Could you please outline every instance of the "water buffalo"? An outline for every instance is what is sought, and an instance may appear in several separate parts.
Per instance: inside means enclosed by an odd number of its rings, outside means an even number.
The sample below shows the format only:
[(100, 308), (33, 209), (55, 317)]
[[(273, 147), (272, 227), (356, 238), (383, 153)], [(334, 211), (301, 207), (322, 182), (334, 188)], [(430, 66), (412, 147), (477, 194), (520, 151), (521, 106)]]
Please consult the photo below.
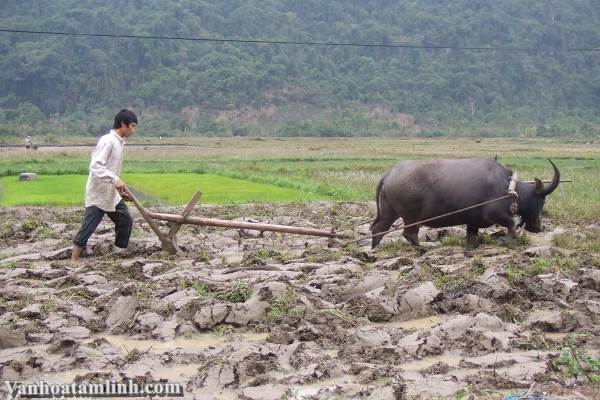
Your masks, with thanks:
[[(495, 161), (486, 159), (444, 159), (438, 160), (400, 161), (388, 171), (378, 183), (376, 191), (377, 217), (371, 225), (372, 235), (387, 231), (400, 216), (406, 225), (454, 211), (506, 195), (513, 172)], [(509, 239), (515, 236), (515, 223), (510, 210), (511, 199), (507, 198), (499, 201), (429, 222), (422, 225), (435, 228), (459, 225), (467, 225), (467, 243), (469, 247), (476, 247), (478, 229), (488, 227), (496, 224), (508, 228)], [(541, 216), (546, 196), (555, 190), (560, 180), (560, 173), (557, 167), (549, 160), (554, 170), (554, 176), (552, 182), (546, 185), (536, 178), (534, 183), (517, 182), (516, 189), (518, 196), (518, 214), (522, 218), (519, 226), (524, 225), (525, 229), (533, 233), (542, 231)], [(411, 243), (418, 246), (418, 237), (419, 225), (404, 229), (403, 236)], [(372, 248), (376, 247), (384, 235), (379, 235), (372, 238)]]

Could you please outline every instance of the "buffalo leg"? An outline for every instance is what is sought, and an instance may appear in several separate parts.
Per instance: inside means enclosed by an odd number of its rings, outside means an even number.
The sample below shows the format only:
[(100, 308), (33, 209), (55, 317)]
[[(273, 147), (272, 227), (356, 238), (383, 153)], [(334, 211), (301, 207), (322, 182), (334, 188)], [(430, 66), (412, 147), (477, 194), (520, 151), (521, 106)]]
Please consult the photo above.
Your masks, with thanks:
[(416, 225), (418, 226), (414, 226), (407, 228), (404, 229), (403, 234), (404, 238), (406, 238), (409, 242), (415, 246), (420, 246), (418, 236), (420, 226)]
[(398, 217), (392, 209), (384, 204), (382, 204), (378, 218), (373, 224), (371, 230), (372, 235), (377, 235), (377, 236), (372, 237), (372, 249), (374, 249), (380, 242), (385, 234), (378, 235), (377, 234), (387, 231)]
[[(391, 216), (383, 216), (373, 225), (372, 230), (372, 234), (378, 236), (373, 236), (372, 241), (372, 249), (374, 249), (380, 242), (385, 234), (381, 232), (386, 232), (391, 226), (396, 219)], [(376, 235), (380, 233), (383, 234)]]
[(479, 244), (478, 235), (478, 227), (470, 225), (467, 225), (467, 234), (466, 238), (467, 242), (467, 247), (468, 249), (472, 249), (476, 248)]
[(499, 225), (507, 228), (507, 233), (506, 238), (508, 243), (513, 242), (516, 238), (515, 222), (512, 216), (508, 215), (502, 215), (491, 220), (495, 223)]
[(511, 240), (515, 239), (516, 237), (516, 231), (514, 227), (509, 227), (507, 230), (507, 237)]

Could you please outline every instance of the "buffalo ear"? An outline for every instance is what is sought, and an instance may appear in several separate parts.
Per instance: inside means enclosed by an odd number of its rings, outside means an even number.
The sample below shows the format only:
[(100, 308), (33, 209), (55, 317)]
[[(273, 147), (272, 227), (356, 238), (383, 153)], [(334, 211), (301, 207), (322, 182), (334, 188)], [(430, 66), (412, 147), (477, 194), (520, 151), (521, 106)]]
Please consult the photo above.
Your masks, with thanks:
[(544, 190), (544, 185), (542, 181), (540, 179), (536, 178), (535, 179), (535, 186), (534, 193), (540, 195)]

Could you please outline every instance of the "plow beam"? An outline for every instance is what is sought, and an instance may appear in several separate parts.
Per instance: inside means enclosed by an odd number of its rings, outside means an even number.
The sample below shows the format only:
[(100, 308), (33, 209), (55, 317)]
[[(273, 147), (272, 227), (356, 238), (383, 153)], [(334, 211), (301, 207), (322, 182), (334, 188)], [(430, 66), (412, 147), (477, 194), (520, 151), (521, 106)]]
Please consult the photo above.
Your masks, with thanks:
[(244, 222), (207, 218), (190, 216), (184, 217), (180, 215), (150, 212), (147, 213), (152, 219), (167, 221), (180, 224), (189, 224), (205, 226), (210, 226), (227, 228), (277, 232), (313, 236), (317, 236), (333, 238), (346, 238), (346, 235), (334, 233), (329, 231), (310, 228), (261, 223)]

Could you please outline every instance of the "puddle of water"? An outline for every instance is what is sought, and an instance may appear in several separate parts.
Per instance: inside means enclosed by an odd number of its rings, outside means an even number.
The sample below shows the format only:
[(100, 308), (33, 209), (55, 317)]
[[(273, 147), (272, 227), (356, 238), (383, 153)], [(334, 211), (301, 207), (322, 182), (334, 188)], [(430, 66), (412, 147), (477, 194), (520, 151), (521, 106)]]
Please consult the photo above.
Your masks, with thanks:
[(441, 355), (427, 357), (420, 360), (415, 360), (406, 362), (401, 364), (401, 368), (406, 371), (419, 371), (430, 367), (438, 362), (442, 362), (449, 365), (452, 368), (457, 368), (462, 357), (448, 353), (445, 353)]
[(72, 369), (72, 370), (60, 372), (42, 373), (38, 375), (28, 378), (23, 381), (26, 383), (36, 383), (42, 380), (49, 383), (56, 384), (68, 384), (73, 383), (77, 375), (83, 375), (91, 371), (88, 369)]
[(325, 350), (324, 353), (333, 359), (336, 359), (338, 355), (339, 351), (338, 349), (332, 349), (328, 350)]
[(152, 368), (153, 376), (161, 379), (164, 379), (170, 382), (180, 383), (184, 384), (189, 379), (197, 375), (200, 364), (189, 364), (185, 365), (165, 366)]
[(92, 338), (104, 338), (112, 345), (116, 347), (125, 348), (129, 351), (136, 349), (141, 352), (145, 352), (149, 349), (148, 353), (162, 353), (166, 351), (177, 349), (193, 352), (200, 349), (205, 349), (211, 347), (218, 348), (222, 348), (230, 344), (238, 342), (256, 342), (265, 340), (268, 333), (250, 333), (236, 334), (233, 336), (221, 336), (210, 333), (196, 334), (190, 337), (178, 337), (169, 341), (153, 340), (136, 340), (125, 336), (109, 335), (97, 335)]
[(229, 389), (225, 389), (221, 391), (216, 392), (212, 390), (206, 389), (202, 389), (193, 391), (193, 396), (187, 396), (191, 394), (186, 391), (186, 398), (204, 399), (225, 400), (237, 400), (240, 398), (238, 393), (236, 391)]
[[(200, 368), (200, 364), (189, 364), (187, 365), (164, 366), (153, 368), (151, 372), (153, 376), (161, 379), (165, 379), (170, 382), (184, 384), (189, 379), (195, 376)], [(73, 382), (77, 375), (83, 375), (91, 371), (90, 370), (84, 369), (73, 369), (68, 371), (47, 373), (43, 373), (30, 378), (30, 382), (37, 382), (41, 379), (50, 382), (60, 384), (68, 383), (69, 384)]]
[(445, 319), (441, 316), (436, 315), (423, 318), (404, 321), (392, 322), (381, 324), (383, 326), (387, 326), (409, 330), (420, 330), (429, 329), (436, 325)]
[(569, 334), (570, 333), (554, 332), (545, 332), (544, 335), (546, 338), (554, 340), (561, 340), (566, 338)]
[(3, 350), (0, 351), (0, 360), (5, 357), (9, 357), (11, 354), (15, 354), (25, 352), (30, 349), (33, 355), (40, 355), (49, 360), (53, 362), (59, 361), (64, 355), (60, 353), (48, 353), (47, 350), (49, 346), (48, 344), (41, 344), (39, 345), (31, 345), (27, 346), (15, 347)]
[(341, 376), (343, 377), (332, 378), (303, 385), (295, 385), (291, 387), (291, 393), (295, 396), (294, 399), (304, 399), (311, 396), (315, 396), (322, 389), (338, 385), (352, 391), (354, 394), (361, 390), (362, 386), (354, 381), (352, 376)]

